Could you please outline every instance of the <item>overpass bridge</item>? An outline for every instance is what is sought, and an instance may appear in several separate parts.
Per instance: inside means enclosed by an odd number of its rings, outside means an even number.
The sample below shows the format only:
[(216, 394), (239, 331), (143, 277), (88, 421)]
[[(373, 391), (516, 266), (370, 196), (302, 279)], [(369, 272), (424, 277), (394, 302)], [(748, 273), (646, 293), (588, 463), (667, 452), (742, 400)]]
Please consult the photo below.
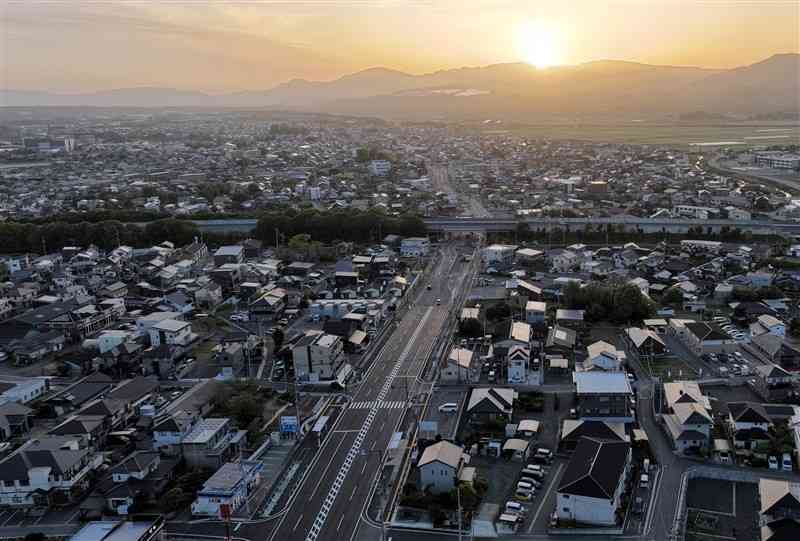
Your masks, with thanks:
[[(625, 216), (621, 217), (558, 218), (477, 218), (470, 217), (456, 218), (426, 218), (424, 221), (430, 233), (479, 233), (515, 231), (519, 223), (525, 223), (531, 231), (542, 230), (548, 231), (555, 230), (584, 231), (588, 228), (593, 231), (602, 232), (609, 226), (613, 226), (618, 231), (626, 231), (646, 233), (687, 233), (690, 228), (700, 227), (718, 234), (725, 227), (755, 234), (767, 234), (800, 235), (800, 223), (762, 220), (747, 220), (743, 221), (716, 219), (708, 220), (684, 219), (654, 219)], [(228, 233), (233, 232), (250, 233), (257, 225), (257, 219), (221, 219), (219, 220), (191, 220), (202, 232), (215, 233)]]
[(759, 220), (738, 220), (654, 219), (625, 216), (621, 217), (555, 218), (529, 218), (511, 219), (489, 218), (434, 218), (424, 219), (429, 232), (506, 232), (516, 230), (519, 223), (524, 223), (531, 231), (542, 230), (548, 231), (553, 230), (584, 231), (588, 229), (601, 233), (609, 226), (615, 227), (617, 231), (626, 231), (646, 233), (687, 233), (690, 228), (700, 227), (718, 234), (723, 228), (736, 229), (754, 234), (782, 234), (787, 235), (800, 234), (800, 223)]

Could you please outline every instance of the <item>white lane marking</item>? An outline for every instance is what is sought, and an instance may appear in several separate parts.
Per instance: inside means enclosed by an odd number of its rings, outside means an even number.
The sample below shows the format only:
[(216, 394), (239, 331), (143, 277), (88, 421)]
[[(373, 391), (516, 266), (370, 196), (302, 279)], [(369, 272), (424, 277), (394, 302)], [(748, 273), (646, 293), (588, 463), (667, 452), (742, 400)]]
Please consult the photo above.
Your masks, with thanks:
[[(360, 486), (356, 485), (353, 490), (349, 499), (349, 501), (352, 501), (359, 487)], [(363, 473), (363, 470), (362, 471)]]
[(300, 515), (297, 520), (294, 526), (292, 531), (295, 531), (302, 520), (303, 519), (303, 515)]
[(555, 485), (555, 482), (564, 466), (564, 465), (560, 463), (556, 471), (551, 477), (550, 481), (544, 493), (542, 494), (540, 503), (534, 516), (532, 517), (531, 522), (528, 528), (527, 533), (531, 533), (532, 530), (537, 521), (543, 507), (546, 502), (547, 497)]
[(343, 514), (341, 517), (337, 526), (337, 531), (339, 531), (342, 525), (344, 519), (346, 518), (347, 514)]
[[(316, 541), (324, 525), (328, 515), (356, 457), (359, 453), (364, 440), (369, 431), (379, 409), (375, 407), (370, 410), (343, 463), (306, 537), (306, 541)], [(411, 350), (432, 312), (432, 307), (429, 307), (420, 321), (406, 346), (399, 356), (381, 388), (377, 398), (378, 403), (382, 402), (390, 391), (393, 383), (403, 365), (406, 361)]]
[(337, 454), (339, 449), (344, 441), (346, 437), (342, 437), (339, 443), (334, 451), (331, 455), (331, 457), (325, 468), (320, 476), (319, 480), (311, 494), (308, 500), (313, 500), (314, 496), (316, 493), (325, 477), (326, 474)]

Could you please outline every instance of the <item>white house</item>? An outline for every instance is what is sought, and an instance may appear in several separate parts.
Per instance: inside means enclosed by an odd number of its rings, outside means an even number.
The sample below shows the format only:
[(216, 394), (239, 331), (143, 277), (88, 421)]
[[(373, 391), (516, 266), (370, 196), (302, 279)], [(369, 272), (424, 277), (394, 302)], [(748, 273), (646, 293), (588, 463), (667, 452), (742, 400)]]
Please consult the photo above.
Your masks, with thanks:
[(547, 306), (545, 302), (533, 301), (527, 301), (525, 310), (526, 322), (530, 325), (541, 325), (545, 323), (546, 319), (546, 312)]
[(689, 450), (697, 450), (708, 449), (713, 423), (709, 398), (702, 394), (699, 384), (693, 381), (678, 381), (664, 384), (664, 393), (668, 411), (661, 417), (676, 450), (683, 453)]
[(375, 176), (386, 176), (391, 170), (391, 162), (384, 160), (371, 160), (368, 167), (370, 173)]
[(63, 501), (72, 501), (89, 486), (90, 474), (102, 464), (103, 456), (81, 446), (80, 438), (70, 437), (48, 436), (28, 440), (21, 447), (0, 461), (0, 505), (15, 507), (27, 507), (35, 505), (47, 505), (58, 492)]
[(515, 253), (518, 247), (513, 245), (492, 244), (482, 250), (481, 255), (485, 267), (505, 268), (513, 265)]
[(594, 439), (589, 437), (582, 437), (579, 441), (561, 480), (557, 493), (556, 513), (559, 519), (600, 526), (613, 526), (617, 524), (617, 512), (621, 504), (621, 499), (629, 473), (631, 458), (630, 442)]
[(619, 350), (614, 346), (604, 341), (598, 341), (591, 344), (587, 347), (587, 351), (588, 355), (583, 364), (583, 370), (593, 370), (616, 371), (621, 369), (625, 356), (624, 351)]
[(408, 237), (401, 240), (400, 252), (402, 257), (418, 257), (427, 255), (430, 248), (430, 240), (426, 237)]
[(784, 322), (774, 316), (766, 314), (763, 314), (758, 317), (757, 321), (750, 325), (750, 333), (751, 337), (754, 337), (769, 333), (773, 334), (782, 338), (785, 338), (786, 332), (786, 326)]
[[(2, 387), (0, 394), (0, 402), (16, 402), (20, 404), (25, 404), (42, 396), (48, 390), (48, 380), (43, 377), (32, 377), (20, 382), (0, 381), (0, 387)], [(5, 386), (10, 384), (10, 388)]]
[(105, 330), (96, 338), (99, 353), (104, 354), (121, 345), (126, 341), (129, 335), (128, 331), (118, 330)]
[(228, 462), (222, 465), (205, 483), (192, 504), (191, 509), (193, 515), (198, 515), (220, 517), (220, 506), (229, 505), (232, 513), (242, 506), (251, 493), (260, 483), (263, 463), (259, 461), (252, 461), (242, 460), (235, 463)]
[(172, 415), (156, 420), (153, 426), (153, 449), (166, 454), (175, 455), (180, 454), (183, 439), (192, 429), (197, 420), (197, 416), (182, 412), (177, 413), (179, 414)]
[(520, 345), (514, 345), (509, 348), (507, 358), (507, 375), (509, 384), (524, 384), (528, 383), (531, 351), (528, 347)]
[(160, 322), (171, 319), (182, 319), (182, 315), (177, 312), (153, 312), (153, 313), (138, 317), (136, 320), (137, 331), (142, 335), (148, 334), (150, 328), (154, 325)]
[(310, 332), (298, 340), (292, 348), (293, 361), (296, 375), (299, 381), (307, 381), (316, 382), (320, 380), (329, 380), (333, 378), (344, 361), (343, 341), (339, 336), (318, 332)]
[(456, 347), (452, 348), (448, 357), (446, 365), (439, 378), (444, 382), (471, 383), (471, 371), (473, 356), (473, 351), (463, 348)]
[(469, 463), (470, 456), (464, 452), (462, 448), (447, 441), (441, 441), (427, 447), (420, 458), (418, 464), (420, 489), (428, 489), (435, 494), (448, 492), (456, 486), (463, 467)]
[(161, 345), (169, 345), (186, 346), (193, 340), (195, 336), (192, 332), (192, 328), (190, 322), (168, 319), (154, 324), (149, 330), (150, 342), (152, 346), (157, 347)]

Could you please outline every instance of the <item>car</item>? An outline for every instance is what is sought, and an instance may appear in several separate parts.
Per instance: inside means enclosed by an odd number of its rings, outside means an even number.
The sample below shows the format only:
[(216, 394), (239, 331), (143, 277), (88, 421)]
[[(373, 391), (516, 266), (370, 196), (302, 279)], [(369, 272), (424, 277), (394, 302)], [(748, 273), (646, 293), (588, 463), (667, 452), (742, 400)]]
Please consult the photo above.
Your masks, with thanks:
[(517, 489), (515, 492), (514, 497), (516, 500), (523, 501), (530, 501), (533, 495), (533, 492), (522, 489)]
[(643, 511), (644, 503), (644, 501), (642, 497), (636, 497), (632, 510), (635, 515), (641, 515)]
[(521, 471), (526, 472), (526, 471), (530, 472), (533, 472), (537, 474), (546, 474), (545, 470), (543, 466), (539, 464), (535, 464), (531, 463), (531, 464), (526, 465), (524, 469)]
[(495, 370), (491, 370), (488, 375), (488, 381), (492, 383), (496, 382), (497, 378)]
[(436, 306), (441, 305), (441, 300), (442, 299), (438, 298), (436, 300)]
[(649, 486), (649, 474), (645, 473), (643, 473), (640, 477), (640, 487), (646, 490)]
[(779, 470), (779, 466), (777, 457), (773, 455), (770, 455), (768, 459), (768, 468), (771, 470)]
[(507, 501), (505, 509), (506, 513), (513, 513), (519, 515), (525, 515), (525, 508), (519, 502), (513, 501)]
[(551, 462), (553, 457), (553, 452), (546, 448), (538, 448), (535, 453), (534, 458), (534, 462), (537, 463), (542, 464), (542, 463), (546, 464)]
[(740, 351), (736, 351), (732, 354), (739, 360), (744, 360), (743, 357), (742, 353)]
[(431, 290), (432, 289), (432, 285), (430, 284), (427, 285), (427, 290)]
[(530, 484), (534, 487), (533, 488), (537, 489), (541, 488), (541, 484), (542, 484), (540, 480), (528, 475), (524, 475), (520, 477), (519, 482), (522, 483), (522, 482)]
[(530, 482), (524, 481), (518, 481), (516, 487), (518, 490), (521, 489), (527, 490), (533, 492), (535, 488), (534, 484)]
[(448, 403), (444, 403), (439, 406), (438, 409), (440, 413), (449, 413), (456, 412), (458, 409), (458, 405), (459, 404), (450, 402)]
[(284, 326), (288, 325), (289, 321), (287, 320), (289, 319), (283, 318), (278, 321), (279, 325), (283, 325)]
[(783, 453), (782, 458), (782, 470), (785, 471), (791, 472), (793, 469), (793, 465), (791, 455), (788, 453)]
[(557, 512), (553, 512), (550, 518), (549, 527), (553, 528), (557, 527), (558, 523), (558, 516)]

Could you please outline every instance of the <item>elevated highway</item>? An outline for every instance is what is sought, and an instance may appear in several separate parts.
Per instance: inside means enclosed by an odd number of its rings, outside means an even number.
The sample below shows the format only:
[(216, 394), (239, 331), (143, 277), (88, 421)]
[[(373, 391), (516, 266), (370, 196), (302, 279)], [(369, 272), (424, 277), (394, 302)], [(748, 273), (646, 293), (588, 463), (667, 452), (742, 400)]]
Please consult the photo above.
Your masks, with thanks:
[[(774, 234), (791, 235), (800, 234), (800, 223), (762, 220), (749, 220), (743, 221), (716, 219), (708, 220), (682, 219), (654, 219), (625, 216), (621, 217), (558, 218), (476, 218), (472, 217), (456, 218), (426, 218), (424, 221), (430, 233), (505, 232), (517, 230), (518, 223), (525, 223), (530, 230), (556, 230), (583, 231), (589, 228), (593, 231), (602, 232), (610, 225), (618, 231), (629, 231), (647, 233), (687, 233), (690, 228), (701, 227), (715, 233), (720, 232), (723, 228), (736, 229), (754, 234)], [(256, 227), (257, 219), (222, 219), (220, 220), (194, 220), (200, 231), (210, 233), (250, 232)]]

